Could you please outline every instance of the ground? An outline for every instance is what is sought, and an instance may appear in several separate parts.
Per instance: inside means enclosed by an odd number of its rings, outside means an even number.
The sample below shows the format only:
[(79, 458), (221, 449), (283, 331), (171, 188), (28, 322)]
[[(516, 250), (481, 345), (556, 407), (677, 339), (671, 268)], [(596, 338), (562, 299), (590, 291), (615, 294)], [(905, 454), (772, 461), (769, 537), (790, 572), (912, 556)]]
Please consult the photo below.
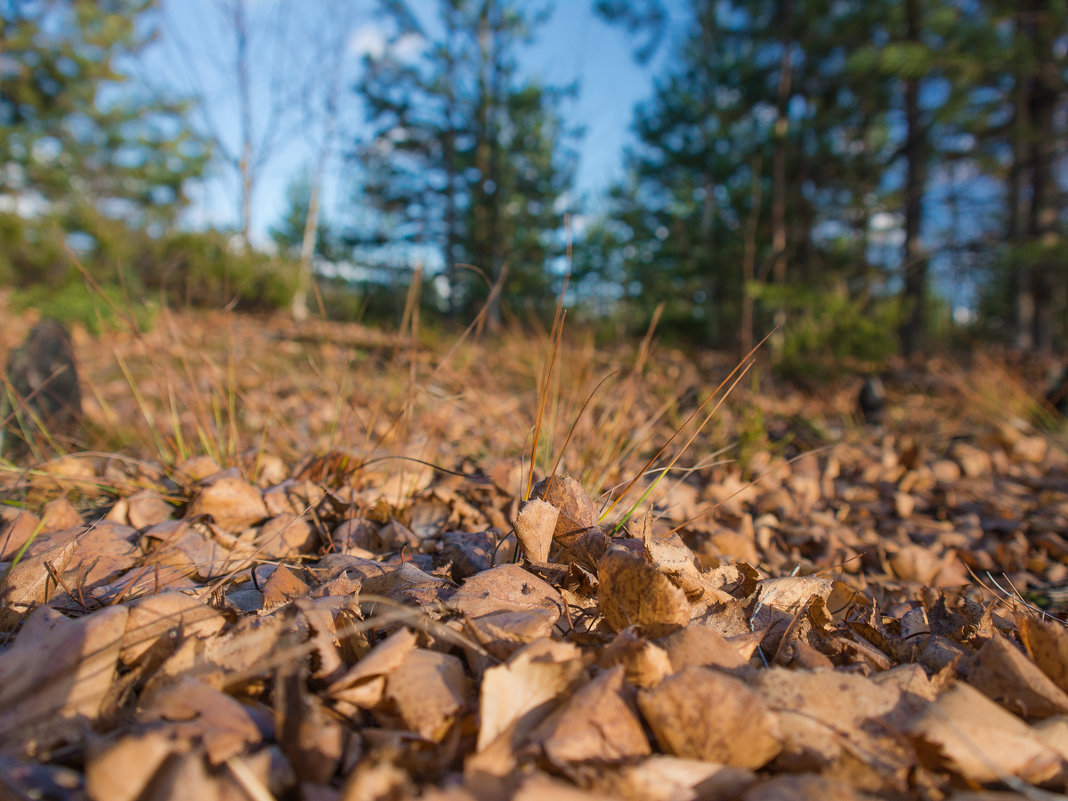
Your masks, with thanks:
[[(122, 324), (98, 337), (72, 332), (83, 387), (84, 427), (72, 442), (43, 439), (36, 452), (0, 468), (0, 559), (5, 563), (0, 638), (0, 796), (51, 798), (533, 799), (970, 798), (981, 791), (1064, 792), (1068, 778), (1068, 634), (1062, 621), (1068, 577), (1068, 459), (1063, 422), (1043, 409), (1025, 378), (990, 353), (887, 372), (888, 409), (881, 425), (863, 423), (854, 410), (863, 375), (856, 367), (801, 386), (778, 377), (761, 353), (753, 363), (654, 344), (597, 346), (585, 332), (507, 332), (492, 337), (414, 330), (388, 334), (355, 325), (295, 325), (282, 318), (164, 312), (146, 332)], [(17, 345), (34, 321), (10, 314), (0, 355)]]

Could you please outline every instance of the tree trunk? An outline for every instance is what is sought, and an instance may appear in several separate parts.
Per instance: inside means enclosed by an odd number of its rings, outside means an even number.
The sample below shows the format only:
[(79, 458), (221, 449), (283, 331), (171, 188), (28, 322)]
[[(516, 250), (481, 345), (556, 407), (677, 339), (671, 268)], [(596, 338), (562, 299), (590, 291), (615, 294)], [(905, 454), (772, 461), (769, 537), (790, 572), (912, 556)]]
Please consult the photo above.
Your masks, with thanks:
[(1056, 244), (1058, 237), (1056, 227), (1058, 214), (1056, 174), (1056, 142), (1054, 130), (1054, 114), (1058, 96), (1053, 84), (1057, 79), (1048, 20), (1043, 2), (1031, 2), (1035, 55), (1038, 68), (1030, 96), (1029, 113), (1031, 125), (1030, 147), (1032, 201), (1028, 225), (1028, 238), (1041, 255), (1031, 266), (1030, 286), (1032, 297), (1033, 319), (1031, 339), (1033, 350), (1045, 356), (1053, 353), (1054, 320), (1055, 266), (1045, 254)]
[[(1022, 351), (1030, 351), (1033, 345), (1034, 311), (1031, 289), (1031, 271), (1017, 253), (1025, 235), (1025, 221), (1030, 217), (1026, 210), (1023, 190), (1026, 177), (1026, 164), (1029, 157), (1029, 137), (1030, 123), (1029, 114), (1031, 83), (1029, 78), (1019, 75), (1013, 93), (1014, 117), (1012, 127), (1012, 162), (1008, 171), (1006, 193), (1007, 217), (1006, 233), (1013, 266), (1014, 311), (1014, 345)], [(1025, 36), (1032, 29), (1025, 15), (1021, 12), (1016, 14), (1016, 32)]]
[[(501, 277), (504, 262), (500, 220), (501, 207), (503, 198), (500, 163), (501, 136), (500, 117), (503, 111), (502, 89), (503, 67), (501, 61), (500, 26), (501, 4), (496, 0), (487, 0), (487, 6), (484, 33), (489, 39), (484, 44), (484, 57), (488, 58), (483, 68), (487, 70), (485, 89), (488, 93), (488, 107), (486, 111), (486, 131), (488, 154), (486, 174), (483, 178), (492, 184), (492, 191), (486, 191), (487, 211), (487, 228), (486, 232), (492, 284), (496, 285)], [(501, 300), (502, 292), (491, 292), (487, 300), (487, 322), (490, 333), (499, 331), (502, 323)]]
[[(912, 358), (925, 346), (925, 302), (927, 278), (927, 259), (922, 247), (921, 236), (927, 152), (926, 134), (922, 125), (919, 97), (921, 85), (919, 80), (910, 78), (904, 81), (904, 96), (906, 123), (906, 137), (904, 153), (906, 164), (906, 171), (903, 200), (905, 233), (903, 269), (903, 293), (907, 314), (900, 332), (902, 354), (907, 358)], [(906, 0), (906, 37), (909, 42), (919, 42), (921, 12), (918, 0)]]
[(236, 0), (233, 5), (234, 29), (236, 40), (236, 71), (239, 95), (242, 141), (242, 152), (239, 164), (242, 186), (241, 201), (241, 235), (246, 248), (250, 245), (251, 218), (252, 214), (252, 197), (254, 181), (254, 155), (251, 87), (248, 50), (249, 42), (248, 24), (246, 15), (245, 0)]
[[(773, 264), (772, 273), (775, 284), (781, 287), (786, 283), (787, 262), (786, 193), (786, 156), (788, 129), (788, 108), (793, 74), (792, 55), (793, 42), (790, 27), (792, 23), (793, 0), (782, 0), (780, 15), (783, 34), (780, 40), (781, 51), (776, 107), (777, 114), (774, 130), (774, 147), (772, 165), (772, 232)], [(773, 350), (781, 351), (783, 333), (781, 327), (772, 341)], [(781, 306), (775, 312), (775, 325), (782, 327), (785, 323), (785, 313)]]
[(753, 346), (753, 284), (755, 280), (756, 240), (761, 200), (761, 160), (758, 154), (753, 160), (751, 167), (750, 211), (746, 227), (743, 261), (743, 289), (741, 319), (740, 351), (743, 357), (751, 351)]

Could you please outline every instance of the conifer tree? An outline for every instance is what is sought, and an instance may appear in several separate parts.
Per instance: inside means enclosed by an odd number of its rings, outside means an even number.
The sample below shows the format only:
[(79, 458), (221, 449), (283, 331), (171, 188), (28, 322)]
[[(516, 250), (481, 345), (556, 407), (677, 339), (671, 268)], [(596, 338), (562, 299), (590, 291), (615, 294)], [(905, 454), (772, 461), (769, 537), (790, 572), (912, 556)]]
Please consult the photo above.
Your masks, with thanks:
[(0, 274), (17, 282), (60, 279), (72, 268), (58, 250), (56, 233), (78, 235), (77, 244), (90, 254), (120, 248), (126, 231), (132, 228), (159, 230), (171, 226), (186, 201), (185, 183), (201, 174), (207, 151), (182, 122), (182, 104), (149, 97), (135, 91), (123, 69), (124, 61), (151, 42), (152, 0), (44, 0), (1, 4), (0, 79), (0, 196), (5, 201), (0, 216)]
[[(364, 173), (361, 201), (371, 212), (354, 239), (369, 260), (387, 263), (391, 258), (409, 265), (422, 258), (444, 280), (444, 302), (448, 311), (470, 313), (487, 297), (489, 286), (507, 271), (503, 297), (512, 304), (551, 308), (553, 301), (553, 259), (562, 252), (562, 228), (574, 162), (560, 108), (567, 90), (545, 86), (520, 74), (518, 51), (529, 43), (549, 9), (513, 0), (437, 0), (434, 20), (423, 20), (402, 0), (382, 2), (383, 15), (390, 28), (390, 39), (382, 55), (367, 57), (365, 74), (359, 86), (374, 133), (359, 154)], [(491, 319), (501, 312), (493, 305)]]

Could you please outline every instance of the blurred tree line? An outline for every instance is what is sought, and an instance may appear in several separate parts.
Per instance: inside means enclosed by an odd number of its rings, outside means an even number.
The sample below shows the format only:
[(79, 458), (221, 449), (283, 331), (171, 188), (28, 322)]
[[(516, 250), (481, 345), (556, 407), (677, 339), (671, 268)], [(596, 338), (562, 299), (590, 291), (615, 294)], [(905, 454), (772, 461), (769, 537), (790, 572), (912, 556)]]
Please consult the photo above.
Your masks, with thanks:
[[(549, 314), (570, 268), (569, 303), (607, 331), (640, 332), (660, 310), (661, 329), (714, 346), (746, 349), (777, 322), (783, 326), (777, 347), (785, 361), (821, 351), (875, 361), (896, 350), (912, 356), (958, 332), (1000, 340), (1027, 352), (1053, 353), (1068, 336), (1068, 256), (1064, 235), (1064, 145), (1068, 138), (1068, 4), (1038, 0), (687, 0), (592, 0), (598, 13), (629, 37), (642, 64), (658, 54), (654, 91), (635, 111), (623, 179), (596, 203), (573, 193), (579, 136), (565, 112), (576, 88), (548, 85), (523, 72), (519, 60), (551, 12), (551, 4), (505, 0), (379, 0), (376, 17), (388, 34), (384, 48), (366, 55), (355, 87), (319, 65), (325, 94), (320, 158), (290, 184), (288, 210), (270, 229), (278, 250), (273, 256), (249, 246), (250, 192), (258, 170), (251, 128), (241, 136), (245, 146), (224, 154), (224, 138), (189, 123), (192, 99), (145, 92), (127, 77), (124, 61), (153, 44), (159, 22), (153, 0), (8, 0), (0, 9), (0, 277), (34, 302), (44, 293), (73, 304), (81, 274), (66, 249), (116, 298), (161, 296), (169, 302), (260, 307), (306, 306), (313, 263), (317, 299), (329, 314), (389, 315), (420, 273), (426, 310), (462, 322), (485, 306), (489, 322)], [(241, 175), (242, 225), (238, 231), (194, 231), (179, 224), (190, 190), (209, 175), (215, 156)], [(352, 167), (350, 213), (326, 220), (318, 208), (325, 152), (335, 139)], [(234, 24), (238, 77), (248, 77), (244, 0), (219, 0)], [(337, 129), (341, 107), (361, 108), (367, 134), (357, 138)], [(240, 80), (242, 109), (253, 98)]]

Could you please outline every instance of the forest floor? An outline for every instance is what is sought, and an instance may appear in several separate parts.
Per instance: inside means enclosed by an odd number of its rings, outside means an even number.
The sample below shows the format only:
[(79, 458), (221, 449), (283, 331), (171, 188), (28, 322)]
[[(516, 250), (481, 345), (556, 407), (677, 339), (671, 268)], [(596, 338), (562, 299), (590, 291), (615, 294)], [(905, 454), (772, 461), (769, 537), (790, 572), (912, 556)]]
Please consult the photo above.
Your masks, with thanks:
[[(164, 313), (150, 331), (74, 335), (86, 424), (77, 446), (0, 466), (0, 797), (124, 801), (163, 799), (632, 799), (636, 801), (897, 798), (1051, 798), (1068, 788), (1068, 583), (1068, 443), (1063, 422), (1042, 414), (1026, 381), (994, 356), (975, 353), (965, 365), (946, 359), (888, 376), (886, 420), (874, 426), (856, 418), (859, 375), (841, 375), (801, 388), (774, 378), (761, 356), (747, 373), (730, 357), (638, 343), (604, 348), (566, 329), (557, 349), (546, 332), (463, 338), (389, 335), (356, 325), (309, 324), (220, 313)], [(14, 314), (0, 335), (0, 357), (19, 342), (34, 321)]]

